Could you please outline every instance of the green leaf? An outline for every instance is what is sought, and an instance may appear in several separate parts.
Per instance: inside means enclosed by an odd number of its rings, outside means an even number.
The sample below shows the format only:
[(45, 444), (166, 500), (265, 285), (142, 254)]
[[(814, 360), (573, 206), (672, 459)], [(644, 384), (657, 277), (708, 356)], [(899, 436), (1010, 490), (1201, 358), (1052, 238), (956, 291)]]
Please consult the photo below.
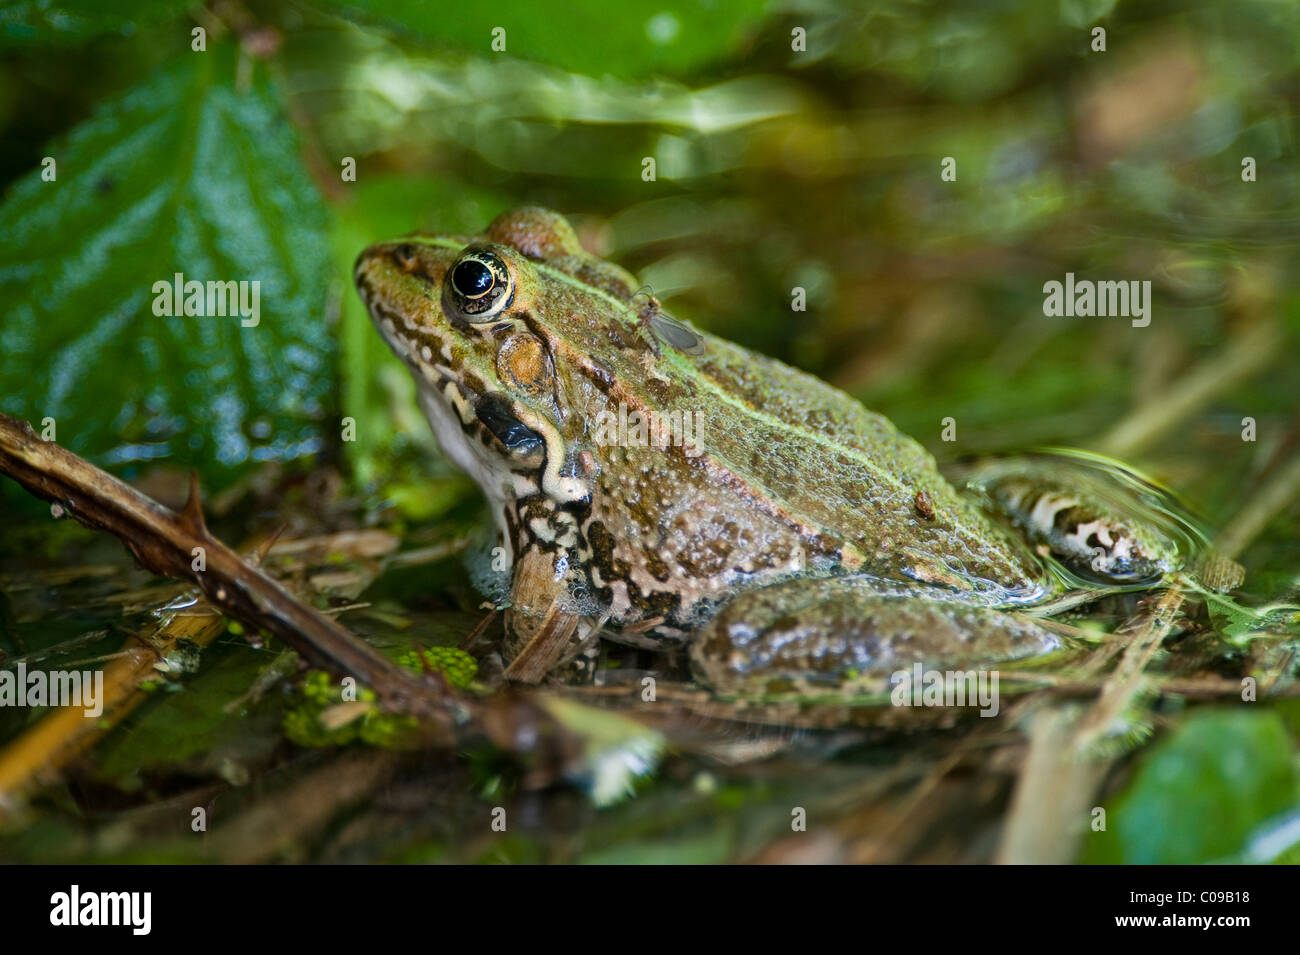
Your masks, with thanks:
[(0, 45), (8, 47), (24, 45), (79, 41), (106, 34), (131, 36), (140, 25), (182, 16), (191, 5), (187, 0), (122, 0), (106, 3), (102, 0), (24, 0), (8, 5), (0, 11)]
[(1116, 0), (1061, 0), (1061, 21), (1071, 27), (1078, 29), (1087, 29), (1097, 24), (1098, 21), (1110, 16), (1113, 11)]
[[(43, 181), (39, 169), (18, 183), (0, 209), (0, 290), (8, 313), (0, 334), (0, 410), (35, 422), (54, 418), (57, 441), (102, 464), (114, 464), (165, 457), (200, 468), (217, 485), (249, 462), (311, 453), (319, 444), (318, 426), (332, 395), (332, 339), (323, 321), (330, 264), (325, 210), (298, 157), (298, 146), (270, 85), (260, 77), (238, 90), (234, 49), (187, 54), (97, 113), (49, 153), (57, 161), (56, 181)], [(156, 283), (172, 283), (177, 272), (188, 282), (247, 282), (249, 306), (256, 281), (260, 314), (257, 325), (246, 328), (238, 315), (158, 317)]]
[(1141, 864), (1197, 864), (1235, 856), (1243, 850), (1253, 830), (1272, 817), (1300, 803), (1290, 743), (1282, 719), (1274, 712), (1245, 710), (1211, 710), (1195, 714), (1173, 736), (1153, 749), (1127, 791), (1107, 812), (1108, 831), (1090, 833), (1084, 856), (1086, 862)]
[[(640, 77), (655, 73), (682, 75), (735, 53), (764, 18), (768, 4), (765, 0), (714, 0), (708, 4), (673, 2), (669, 0), (627, 0), (614, 6), (602, 0), (575, 0), (560, 7), (523, 0), (497, 0), (490, 4), (431, 4), (418, 0), (340, 0), (337, 5), (350, 12), (359, 11), (458, 49), (485, 55), (505, 55), (555, 65), (573, 72), (593, 76)], [(505, 52), (493, 50), (494, 30), (504, 30)]]

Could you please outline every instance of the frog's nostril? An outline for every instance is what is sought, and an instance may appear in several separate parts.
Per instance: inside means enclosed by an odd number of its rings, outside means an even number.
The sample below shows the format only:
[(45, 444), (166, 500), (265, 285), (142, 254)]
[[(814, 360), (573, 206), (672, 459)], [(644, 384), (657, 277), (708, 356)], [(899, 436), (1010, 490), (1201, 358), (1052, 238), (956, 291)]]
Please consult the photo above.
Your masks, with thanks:
[(402, 243), (393, 248), (392, 254), (395, 262), (399, 268), (406, 272), (413, 272), (419, 264), (415, 248), (411, 243)]

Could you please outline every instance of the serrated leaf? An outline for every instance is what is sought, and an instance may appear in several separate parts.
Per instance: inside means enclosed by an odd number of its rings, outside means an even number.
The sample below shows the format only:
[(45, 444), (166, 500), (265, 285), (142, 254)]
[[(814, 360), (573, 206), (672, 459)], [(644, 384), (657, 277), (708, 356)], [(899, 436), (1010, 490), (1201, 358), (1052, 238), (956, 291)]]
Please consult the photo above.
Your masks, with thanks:
[[(0, 410), (30, 420), (55, 419), (57, 441), (102, 464), (169, 458), (199, 468), (217, 485), (250, 461), (298, 456), (318, 447), (318, 425), (332, 389), (332, 343), (322, 316), (330, 265), (325, 210), (298, 157), (298, 145), (269, 83), (262, 77), (237, 90), (235, 51), (225, 48), (184, 56), (94, 115), (49, 153), (57, 161), (55, 182), (42, 181), (39, 169), (18, 183), (0, 209), (0, 292), (7, 306), (0, 337)], [(176, 273), (200, 282), (250, 282), (259, 282), (260, 322), (245, 328), (239, 316), (156, 316), (154, 283), (173, 281)]]

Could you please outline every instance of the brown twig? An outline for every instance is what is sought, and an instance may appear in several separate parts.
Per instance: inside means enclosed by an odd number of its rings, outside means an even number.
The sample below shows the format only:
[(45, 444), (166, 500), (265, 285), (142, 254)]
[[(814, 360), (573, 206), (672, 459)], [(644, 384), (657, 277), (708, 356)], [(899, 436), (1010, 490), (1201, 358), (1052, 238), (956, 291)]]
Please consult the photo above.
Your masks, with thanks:
[(471, 718), (473, 703), (394, 664), (331, 619), (301, 603), (265, 573), (252, 567), (208, 531), (203, 519), (196, 474), (192, 475), (189, 499), (180, 513), (162, 506), (56, 444), (42, 440), (27, 423), (0, 414), (0, 472), (11, 477), (31, 493), (54, 504), (86, 526), (110, 532), (124, 542), (142, 566), (154, 573), (194, 583), (215, 607), (250, 626), (267, 630), (316, 666), (347, 674), (373, 689), (384, 704), (417, 715), (446, 730)]
[(103, 667), (102, 715), (98, 718), (86, 718), (82, 709), (75, 707), (57, 707), (0, 749), (0, 817), (13, 808), (14, 804), (28, 793), (55, 780), (64, 766), (79, 754), (85, 751), (111, 727), (116, 725), (149, 696), (141, 687), (147, 680), (158, 677), (159, 660), (181, 640), (189, 640), (200, 646), (208, 645), (225, 630), (225, 618), (210, 609), (207, 614), (164, 612), (162, 622), (142, 643), (133, 637), (127, 647)]
[(1281, 354), (1281, 335), (1275, 322), (1261, 320), (1231, 342), (1222, 351), (1152, 398), (1119, 423), (1098, 441), (1097, 448), (1104, 454), (1122, 458), (1150, 444), (1190, 418), (1219, 395), (1246, 380), (1273, 361)]
[(1246, 549), (1271, 521), (1300, 495), (1300, 453), (1291, 457), (1246, 503), (1225, 526), (1223, 531), (1216, 540), (1216, 551), (1228, 558), (1236, 558)]

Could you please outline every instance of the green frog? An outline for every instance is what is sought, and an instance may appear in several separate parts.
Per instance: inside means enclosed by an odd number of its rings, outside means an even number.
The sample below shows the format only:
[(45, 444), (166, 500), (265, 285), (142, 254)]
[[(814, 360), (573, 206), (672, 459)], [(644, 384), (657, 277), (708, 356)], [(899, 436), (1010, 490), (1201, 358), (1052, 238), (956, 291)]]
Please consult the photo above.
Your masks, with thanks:
[[(354, 281), (377, 329), (414, 375), (420, 404), (444, 452), (479, 483), (496, 522), (498, 566), (508, 578), (507, 657), (559, 632), (570, 648), (590, 646), (597, 635), (642, 648), (686, 647), (696, 678), (720, 693), (757, 696), (878, 686), (882, 676), (910, 666), (975, 667), (1040, 655), (1060, 646), (1057, 632), (1023, 611), (1062, 593), (1065, 584), (1043, 555), (1085, 566), (1094, 580), (1126, 585), (1156, 580), (1176, 568), (1176, 547), (1050, 479), (1050, 471), (1005, 477), (980, 500), (959, 492), (940, 473), (931, 454), (887, 420), (821, 380), (675, 319), (623, 269), (585, 252), (565, 217), (544, 209), (524, 206), (499, 215), (481, 235), (413, 235), (370, 246), (355, 262)], [(997, 519), (996, 504), (1014, 519)]]

